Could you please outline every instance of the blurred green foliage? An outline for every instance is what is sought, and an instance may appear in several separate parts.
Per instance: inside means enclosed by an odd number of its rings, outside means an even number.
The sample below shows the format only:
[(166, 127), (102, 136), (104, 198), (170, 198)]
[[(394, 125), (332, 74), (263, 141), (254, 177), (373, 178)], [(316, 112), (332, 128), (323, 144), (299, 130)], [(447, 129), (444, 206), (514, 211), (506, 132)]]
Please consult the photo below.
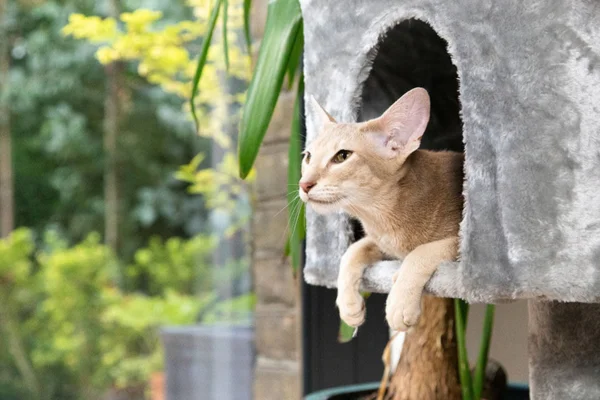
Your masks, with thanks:
[[(246, 193), (247, 184), (238, 177), (238, 164), (235, 155), (236, 142), (235, 133), (241, 114), (241, 108), (250, 74), (250, 57), (242, 50), (243, 0), (230, 0), (228, 4), (227, 19), (219, 22), (224, 28), (221, 40), (210, 44), (204, 72), (204, 78), (197, 86), (194, 107), (198, 121), (197, 135), (213, 140), (212, 152), (201, 151), (186, 165), (180, 167), (176, 179), (189, 183), (188, 192), (201, 195), (209, 209), (232, 216), (224, 233), (229, 238), (249, 222), (250, 210)], [(187, 0), (186, 4), (192, 8), (195, 19), (174, 22), (167, 19), (162, 11), (141, 8), (120, 14), (119, 18), (100, 18), (96, 15), (70, 14), (68, 23), (62, 30), (63, 35), (84, 40), (99, 47), (94, 55), (104, 65), (117, 61), (126, 61), (131, 68), (135, 67), (140, 77), (185, 101), (183, 109), (190, 112), (190, 99), (196, 63), (190, 55), (198, 52), (199, 40), (207, 31), (208, 13), (212, 6), (211, 0)], [(212, 155), (212, 168), (203, 168), (208, 153)], [(252, 182), (255, 172), (249, 169), (247, 181)]]
[[(119, 262), (110, 249), (101, 243), (99, 235), (93, 233), (76, 246), (70, 247), (54, 233), (47, 233), (40, 250), (36, 250), (34, 236), (30, 230), (22, 228), (0, 242), (0, 325), (4, 331), (0, 337), (0, 355), (14, 352), (17, 345), (25, 367), (12, 355), (4, 358), (0, 371), (0, 386), (5, 391), (28, 390), (28, 398), (51, 399), (97, 399), (110, 387), (120, 388), (143, 387), (148, 381), (151, 373), (162, 369), (162, 356), (158, 329), (165, 325), (213, 324), (218, 323), (249, 324), (255, 296), (247, 293), (231, 298), (219, 298), (217, 286), (210, 283), (220, 279), (208, 262), (215, 244), (211, 237), (200, 236), (187, 240), (172, 238), (164, 242), (154, 238), (148, 247), (138, 250), (134, 262), (128, 266), (128, 278), (135, 280), (144, 274), (148, 291), (120, 289), (114, 280)], [(27, 367), (33, 372), (33, 380), (28, 382), (25, 376)], [(231, 274), (237, 273), (233, 264)], [(192, 285), (195, 280), (200, 286)]]
[(215, 246), (216, 242), (214, 237), (199, 236), (188, 240), (183, 240), (179, 238), (170, 238), (164, 242), (160, 237), (152, 238), (149, 242), (148, 247), (138, 250), (134, 257), (134, 263), (129, 265), (126, 270), (129, 287), (137, 288), (144, 287), (146, 292), (152, 295), (161, 295), (168, 290), (186, 293), (209, 290), (215, 287), (215, 283), (210, 274), (210, 261), (207, 257)]
[[(109, 2), (90, 0), (11, 0), (5, 21), (11, 45), (10, 91), (9, 96), (14, 157), (16, 226), (26, 226), (0, 242), (0, 399), (101, 399), (110, 390), (130, 390), (143, 396), (150, 374), (163, 368), (158, 328), (165, 325), (212, 324), (250, 324), (255, 297), (249, 290), (249, 261), (245, 250), (250, 209), (246, 186), (236, 177), (235, 134), (249, 71), (249, 57), (242, 54), (235, 27), (242, 24), (242, 2), (230, 1), (229, 74), (225, 76), (223, 59), (211, 57), (209, 73), (214, 79), (204, 83), (197, 103), (202, 129), (195, 133), (187, 104), (195, 62), (187, 54), (197, 54), (205, 27), (203, 15), (210, 2), (203, 0), (164, 2), (152, 0), (119, 0), (122, 13), (118, 21), (105, 18)], [(101, 233), (105, 221), (103, 127), (106, 102), (106, 75), (101, 62), (123, 61), (122, 111), (125, 116), (119, 125), (117, 162), (121, 216), (119, 221), (120, 243), (115, 253), (102, 243)]]
[[(30, 226), (40, 233), (49, 226), (59, 230), (71, 243), (80, 241), (92, 230), (102, 231), (104, 220), (103, 179), (103, 132), (105, 76), (102, 66), (95, 60), (96, 45), (64, 36), (62, 31), (72, 13), (101, 14), (105, 11), (105, 3), (91, 0), (53, 0), (49, 1), (10, 1), (8, 21), (12, 48), (10, 95), (15, 168), (16, 226)], [(118, 158), (122, 217), (120, 222), (121, 240), (119, 254), (129, 259), (152, 236), (190, 236), (207, 231), (208, 214), (202, 196), (190, 196), (186, 183), (174, 178), (174, 171), (201, 151), (210, 154), (211, 142), (194, 134), (192, 122), (183, 108), (184, 100), (146, 82), (133, 65), (127, 65), (123, 89), (127, 116), (120, 126)], [(164, 23), (168, 24), (193, 17), (193, 11), (182, 2), (170, 2), (156, 7), (163, 7)], [(202, 166), (210, 166), (211, 158), (207, 157)], [(140, 6), (139, 2), (132, 2), (131, 6)]]

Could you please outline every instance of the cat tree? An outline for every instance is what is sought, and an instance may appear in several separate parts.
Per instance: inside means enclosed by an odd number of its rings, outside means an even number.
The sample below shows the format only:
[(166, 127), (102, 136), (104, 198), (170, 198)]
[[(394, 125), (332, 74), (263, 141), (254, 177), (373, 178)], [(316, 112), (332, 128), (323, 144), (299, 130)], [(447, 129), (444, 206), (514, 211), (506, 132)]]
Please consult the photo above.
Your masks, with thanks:
[[(422, 147), (466, 151), (464, 194), (466, 202), (461, 228), (461, 262), (442, 265), (427, 286), (430, 293), (447, 297), (459, 297), (471, 302), (495, 303), (515, 299), (529, 299), (529, 345), (531, 398), (536, 399), (600, 399), (600, 304), (600, 267), (600, 3), (591, 1), (473, 0), (442, 1), (438, 0), (300, 0), (304, 19), (306, 93), (313, 95), (338, 121), (349, 122), (376, 117), (407, 90), (419, 85), (429, 90), (432, 100), (432, 116)], [(334, 287), (341, 255), (360, 233), (346, 215), (319, 216), (308, 210), (305, 279), (310, 284)], [(363, 289), (375, 292), (387, 292), (391, 286), (391, 277), (400, 262), (382, 262), (367, 270)], [(307, 112), (308, 141), (315, 137), (313, 114)]]

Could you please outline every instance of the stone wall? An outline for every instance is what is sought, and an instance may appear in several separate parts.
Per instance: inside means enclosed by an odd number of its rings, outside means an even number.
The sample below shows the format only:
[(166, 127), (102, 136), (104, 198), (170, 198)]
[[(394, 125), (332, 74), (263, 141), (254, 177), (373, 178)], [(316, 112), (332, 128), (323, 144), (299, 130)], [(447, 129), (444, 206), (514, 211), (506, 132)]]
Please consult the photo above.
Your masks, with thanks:
[[(254, 196), (254, 214), (252, 228), (252, 265), (254, 286), (257, 298), (255, 317), (255, 334), (257, 358), (255, 369), (254, 399), (259, 400), (293, 400), (300, 399), (302, 390), (301, 347), (301, 319), (298, 282), (293, 275), (289, 259), (283, 256), (286, 240), (287, 214), (286, 208), (288, 147), (295, 95), (295, 91), (284, 91), (281, 95), (271, 123), (255, 165), (257, 173)], [(262, 37), (266, 15), (267, 0), (255, 0), (253, 4), (252, 17), (252, 33), (254, 38)]]
[(255, 204), (252, 230), (253, 258), (253, 277), (257, 300), (255, 317), (257, 362), (255, 372), (254, 399), (259, 400), (292, 400), (301, 398), (301, 361), (300, 330), (301, 320), (298, 283), (293, 274), (289, 259), (283, 256), (286, 239), (287, 216), (286, 203), (287, 179), (287, 158), (289, 135), (295, 92), (283, 92), (281, 96), (272, 122), (256, 162), (257, 178), (255, 189)]

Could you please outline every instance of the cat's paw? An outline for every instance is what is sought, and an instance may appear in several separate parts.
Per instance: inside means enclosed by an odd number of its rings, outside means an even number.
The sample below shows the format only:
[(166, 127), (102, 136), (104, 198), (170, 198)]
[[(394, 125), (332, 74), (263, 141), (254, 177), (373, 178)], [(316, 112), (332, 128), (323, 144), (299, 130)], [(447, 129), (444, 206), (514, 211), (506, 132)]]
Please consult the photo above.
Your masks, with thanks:
[(358, 293), (347, 291), (345, 293), (341, 292), (337, 296), (336, 303), (339, 309), (340, 317), (346, 324), (352, 327), (357, 327), (363, 324), (365, 320), (365, 303), (363, 297)]
[(390, 328), (396, 331), (406, 331), (411, 327), (416, 325), (421, 315), (421, 300), (420, 293), (417, 297), (409, 290), (403, 290), (402, 285), (394, 285), (388, 296), (386, 304), (386, 318)]

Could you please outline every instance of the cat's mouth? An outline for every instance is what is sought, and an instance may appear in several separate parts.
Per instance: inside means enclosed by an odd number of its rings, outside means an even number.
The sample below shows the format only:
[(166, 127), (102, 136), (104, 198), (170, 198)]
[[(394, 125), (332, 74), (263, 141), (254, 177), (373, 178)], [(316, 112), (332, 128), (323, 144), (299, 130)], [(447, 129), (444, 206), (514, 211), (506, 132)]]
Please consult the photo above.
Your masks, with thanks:
[(320, 200), (312, 198), (309, 198), (307, 202), (312, 203), (324, 205), (331, 205), (336, 203), (340, 200)]
[(342, 197), (328, 196), (323, 196), (315, 197), (314, 194), (310, 195), (304, 192), (300, 191), (300, 196), (299, 196), (302, 201), (315, 207), (324, 210), (328, 210), (332, 209), (332, 206), (338, 205), (342, 199)]
[(326, 214), (335, 212), (341, 210), (341, 198), (327, 199), (317, 199), (309, 197), (306, 202), (314, 211), (320, 214)]

